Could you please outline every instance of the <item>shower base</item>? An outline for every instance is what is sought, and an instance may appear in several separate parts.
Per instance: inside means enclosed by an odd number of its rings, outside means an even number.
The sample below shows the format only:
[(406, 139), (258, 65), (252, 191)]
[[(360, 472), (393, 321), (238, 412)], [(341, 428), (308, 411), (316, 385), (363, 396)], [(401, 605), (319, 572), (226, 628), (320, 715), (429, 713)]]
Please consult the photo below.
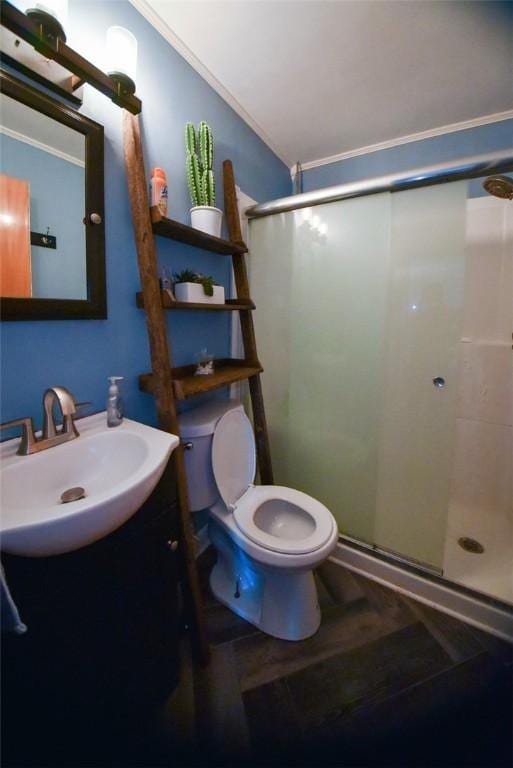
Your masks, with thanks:
[[(443, 574), (445, 578), (513, 605), (513, 579), (511, 555), (513, 551), (513, 520), (497, 515), (484, 515), (479, 510), (475, 511), (450, 505)], [(485, 550), (481, 553), (467, 551), (458, 543), (461, 537), (477, 540)]]

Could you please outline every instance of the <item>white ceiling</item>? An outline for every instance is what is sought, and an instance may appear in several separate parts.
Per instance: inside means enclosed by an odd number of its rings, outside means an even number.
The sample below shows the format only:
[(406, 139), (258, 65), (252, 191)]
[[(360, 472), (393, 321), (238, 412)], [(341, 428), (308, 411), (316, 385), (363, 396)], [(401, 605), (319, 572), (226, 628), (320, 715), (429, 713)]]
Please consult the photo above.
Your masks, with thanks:
[(58, 156), (68, 161), (83, 166), (85, 161), (85, 139), (84, 135), (20, 102), (2, 93), (0, 97), (0, 132), (4, 132), (14, 138), (37, 147), (42, 150)]
[(246, 119), (289, 165), (299, 159), (303, 163), (435, 128), (513, 109), (513, 3), (450, 1), (359, 0), (131, 0)]

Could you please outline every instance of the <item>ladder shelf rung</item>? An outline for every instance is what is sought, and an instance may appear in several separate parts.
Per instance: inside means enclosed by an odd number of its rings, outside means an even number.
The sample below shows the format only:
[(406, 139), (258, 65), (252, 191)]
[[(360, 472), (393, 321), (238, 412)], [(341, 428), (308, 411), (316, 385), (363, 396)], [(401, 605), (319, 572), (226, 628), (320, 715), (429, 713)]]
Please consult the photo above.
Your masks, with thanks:
[[(227, 386), (233, 383), (250, 378), (264, 371), (259, 363), (251, 361), (230, 358), (214, 360), (214, 374), (195, 376), (196, 365), (190, 365), (173, 368), (172, 373), (175, 398), (182, 400)], [(139, 387), (141, 391), (153, 393), (153, 373), (139, 375)]]
[(219, 254), (231, 255), (236, 254), (243, 254), (247, 252), (246, 246), (242, 243), (236, 243), (220, 238), (211, 235), (172, 219), (167, 218), (162, 216), (157, 206), (150, 208), (153, 232), (158, 235), (180, 242)]
[[(224, 304), (210, 303), (204, 303), (182, 302), (172, 299), (166, 291), (161, 291), (161, 295), (162, 307), (167, 310), (186, 310), (229, 311), (245, 311), (255, 309), (255, 305), (251, 300), (235, 299), (228, 299)], [(144, 299), (142, 291), (136, 294), (136, 303), (139, 308), (144, 308)]]

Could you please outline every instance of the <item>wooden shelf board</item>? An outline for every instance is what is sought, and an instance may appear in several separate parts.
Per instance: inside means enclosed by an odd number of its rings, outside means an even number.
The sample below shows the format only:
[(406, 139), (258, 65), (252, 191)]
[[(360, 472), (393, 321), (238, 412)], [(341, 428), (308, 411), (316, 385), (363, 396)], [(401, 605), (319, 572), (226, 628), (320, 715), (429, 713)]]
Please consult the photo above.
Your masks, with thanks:
[[(262, 367), (257, 363), (236, 359), (220, 359), (214, 361), (215, 370), (214, 374), (203, 376), (195, 376), (196, 365), (188, 365), (172, 369), (174, 392), (176, 398), (182, 400), (220, 388), (242, 380), (250, 378), (262, 372)], [(141, 391), (152, 393), (153, 389), (153, 373), (139, 375), (139, 387)]]
[(158, 235), (180, 242), (219, 254), (231, 255), (234, 254), (243, 254), (247, 252), (246, 246), (242, 243), (236, 243), (215, 237), (177, 221), (162, 217), (158, 208), (155, 206), (150, 208), (153, 232)]
[[(181, 302), (172, 299), (166, 291), (161, 292), (162, 307), (169, 310), (196, 310), (219, 311), (243, 311), (256, 309), (254, 303), (249, 300), (228, 299), (224, 304), (203, 303)], [(142, 292), (136, 293), (136, 303), (139, 308), (144, 308), (144, 300)]]

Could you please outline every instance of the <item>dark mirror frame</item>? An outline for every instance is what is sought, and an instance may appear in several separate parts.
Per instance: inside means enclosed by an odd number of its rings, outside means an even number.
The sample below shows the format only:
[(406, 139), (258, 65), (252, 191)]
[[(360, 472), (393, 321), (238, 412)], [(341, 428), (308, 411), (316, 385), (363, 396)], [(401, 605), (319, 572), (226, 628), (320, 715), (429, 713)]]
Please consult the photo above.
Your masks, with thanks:
[[(71, 108), (38, 91), (4, 71), (0, 71), (0, 92), (20, 102), (84, 135), (85, 139), (85, 209), (84, 216), (86, 255), (87, 299), (83, 300), (64, 299), (20, 298), (0, 297), (0, 320), (55, 320), (78, 319), (107, 319), (104, 211), (104, 127), (76, 112)], [(94, 213), (98, 223), (93, 223), (91, 217)]]

